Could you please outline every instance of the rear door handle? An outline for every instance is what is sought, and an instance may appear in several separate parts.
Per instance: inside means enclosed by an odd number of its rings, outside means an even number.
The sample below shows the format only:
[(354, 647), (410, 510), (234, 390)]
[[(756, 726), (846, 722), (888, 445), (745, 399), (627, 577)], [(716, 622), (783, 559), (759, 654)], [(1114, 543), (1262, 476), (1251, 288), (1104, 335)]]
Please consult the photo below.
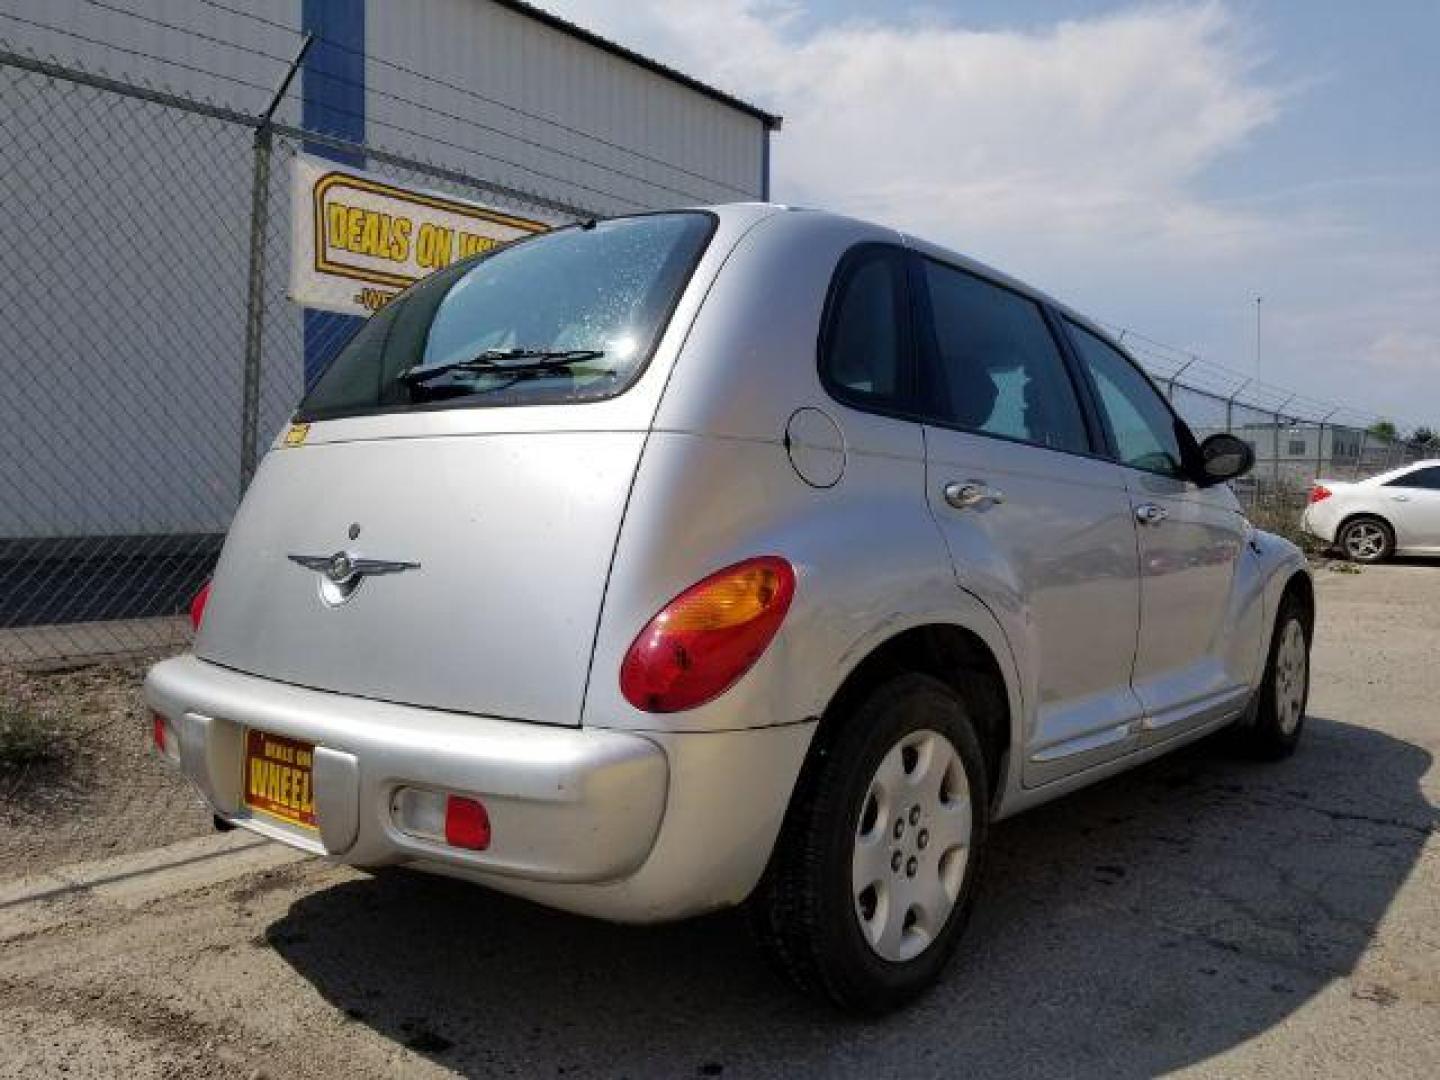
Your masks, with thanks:
[(971, 480), (964, 482), (952, 482), (945, 485), (943, 493), (946, 502), (955, 509), (968, 509), (977, 507), (985, 503), (1000, 504), (1006, 500), (1003, 492), (986, 484), (982, 481)]
[(1168, 511), (1163, 507), (1156, 504), (1143, 504), (1135, 508), (1135, 518), (1141, 525), (1152, 526), (1159, 526), (1168, 516)]

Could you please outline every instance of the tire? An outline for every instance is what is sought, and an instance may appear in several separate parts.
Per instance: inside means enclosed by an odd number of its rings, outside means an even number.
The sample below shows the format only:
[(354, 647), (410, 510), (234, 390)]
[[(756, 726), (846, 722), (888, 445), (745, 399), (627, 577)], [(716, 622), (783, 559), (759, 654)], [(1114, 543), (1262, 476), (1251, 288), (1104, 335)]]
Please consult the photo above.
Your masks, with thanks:
[(943, 682), (922, 674), (903, 674), (879, 685), (845, 715), (831, 718), (838, 726), (833, 738), (812, 750), (765, 878), (750, 902), (751, 926), (776, 967), (806, 992), (826, 998), (845, 1011), (875, 1015), (897, 1008), (927, 989), (940, 975), (959, 941), (971, 910), (989, 823), (990, 795), (982, 750), (965, 701)]
[(1348, 559), (1357, 563), (1370, 564), (1382, 562), (1390, 558), (1394, 551), (1395, 543), (1394, 531), (1385, 520), (1372, 516), (1358, 516), (1346, 522), (1337, 538), (1337, 545)]
[(1247, 756), (1276, 762), (1293, 754), (1302, 734), (1309, 691), (1311, 632), (1302, 605), (1288, 594), (1282, 602), (1277, 617), (1262, 684), (1247, 716), (1235, 730), (1237, 745)]

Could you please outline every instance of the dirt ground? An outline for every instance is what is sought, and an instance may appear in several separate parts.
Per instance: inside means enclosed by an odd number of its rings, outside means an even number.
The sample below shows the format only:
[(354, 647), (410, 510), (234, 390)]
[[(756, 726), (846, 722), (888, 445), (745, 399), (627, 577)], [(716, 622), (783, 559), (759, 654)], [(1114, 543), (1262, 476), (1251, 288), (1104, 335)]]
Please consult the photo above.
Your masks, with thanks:
[(137, 662), (42, 672), (0, 668), (0, 700), (6, 709), (34, 716), (51, 742), (52, 758), (15, 767), (0, 758), (0, 880), (74, 863), (143, 850), (211, 830), (211, 817), (189, 786), (150, 753), (150, 719), (138, 691), (145, 667)]
[[(768, 972), (733, 915), (662, 928), (619, 928), (542, 910), (465, 885), (401, 872), (375, 877), (301, 858), (245, 834), (185, 841), (147, 870), (121, 860), (0, 887), (0, 1076), (416, 1076), (1097, 1076), (1430, 1077), (1440, 1075), (1440, 776), (1440, 563), (1320, 573), (1314, 693), (1301, 752), (1278, 766), (1237, 761), (1212, 740), (998, 826), (972, 929), (944, 983), (912, 1008), (877, 1023), (848, 1022), (798, 997)], [(143, 727), (131, 710), (83, 681), (123, 726)], [(155, 835), (176, 827), (155, 811)]]

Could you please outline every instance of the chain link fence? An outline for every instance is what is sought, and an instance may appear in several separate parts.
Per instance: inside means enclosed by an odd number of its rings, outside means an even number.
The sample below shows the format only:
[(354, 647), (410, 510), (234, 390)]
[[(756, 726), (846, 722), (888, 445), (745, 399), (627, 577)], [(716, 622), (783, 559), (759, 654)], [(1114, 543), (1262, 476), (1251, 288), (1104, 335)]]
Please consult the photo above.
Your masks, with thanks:
[(1158, 382), (1178, 412), (1201, 439), (1216, 432), (1230, 432), (1251, 443), (1257, 463), (1251, 472), (1232, 484), (1244, 506), (1268, 513), (1267, 523), (1287, 514), (1296, 519), (1316, 478), (1357, 481), (1440, 453), (1440, 445), (1422, 444), (1376, 432), (1381, 418), (1349, 408), (1310, 399), (1122, 328), (1110, 328)]
[[(312, 364), (337, 348), (354, 328), (345, 318), (307, 318), (286, 296), (291, 233), (288, 160), (301, 150), (336, 156), (409, 185), (434, 189), (553, 223), (616, 210), (605, 198), (583, 206), (235, 110), (0, 50), (0, 265), (10, 301), (0, 327), (0, 414), (0, 664), (171, 650), (189, 640), (185, 607), (211, 571), (244, 485), (268, 439), (284, 425), (302, 391), (307, 340)], [(1315, 475), (1358, 478), (1413, 460), (1417, 449), (1373, 435), (1366, 423), (1243, 378), (1122, 330), (1119, 336), (1151, 370), (1198, 433), (1230, 430), (1253, 442), (1259, 464), (1236, 488), (1250, 506), (1298, 507)]]
[(339, 157), (403, 185), (444, 192), (539, 220), (559, 222), (608, 210), (574, 205), (443, 167), (20, 54), (0, 52), (0, 268), (9, 298), (0, 328), (4, 373), (0, 404), (0, 664), (173, 650), (188, 642), (187, 606), (211, 571), (247, 479), (269, 440), (285, 423), (302, 393), (307, 339), (311, 365), (324, 361), (353, 331), (353, 319), (306, 316), (286, 295), (291, 234), (288, 160), (301, 151)]

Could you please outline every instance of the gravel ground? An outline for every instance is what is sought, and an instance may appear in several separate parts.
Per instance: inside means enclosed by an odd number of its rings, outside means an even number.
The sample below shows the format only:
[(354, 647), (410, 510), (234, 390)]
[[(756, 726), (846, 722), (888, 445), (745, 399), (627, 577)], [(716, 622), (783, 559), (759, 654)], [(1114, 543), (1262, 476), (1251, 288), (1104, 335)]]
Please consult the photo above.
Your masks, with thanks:
[(1440, 566), (1403, 565), (1321, 575), (1315, 686), (1305, 740), (1295, 758), (1272, 767), (1236, 761), (1209, 742), (998, 826), (973, 927), (944, 983), (911, 1009), (876, 1023), (846, 1021), (798, 997), (769, 975), (733, 915), (654, 929), (614, 927), (546, 911), (462, 884), (397, 872), (374, 878), (312, 859), (109, 907), (92, 889), (45, 899), (36, 925), (0, 943), (0, 1076), (424, 1076), (1061, 1076), (1431, 1077), (1440, 1075), (1440, 775), (1433, 763), (1440, 746)]
[(210, 830), (211, 817), (189, 786), (150, 753), (150, 719), (138, 692), (145, 666), (137, 664), (89, 666), (45, 673), (0, 668), (0, 702), (11, 715), (20, 711), (36, 718), (56, 753), (52, 759), (14, 766), (0, 758), (0, 881), (73, 863), (146, 849)]

